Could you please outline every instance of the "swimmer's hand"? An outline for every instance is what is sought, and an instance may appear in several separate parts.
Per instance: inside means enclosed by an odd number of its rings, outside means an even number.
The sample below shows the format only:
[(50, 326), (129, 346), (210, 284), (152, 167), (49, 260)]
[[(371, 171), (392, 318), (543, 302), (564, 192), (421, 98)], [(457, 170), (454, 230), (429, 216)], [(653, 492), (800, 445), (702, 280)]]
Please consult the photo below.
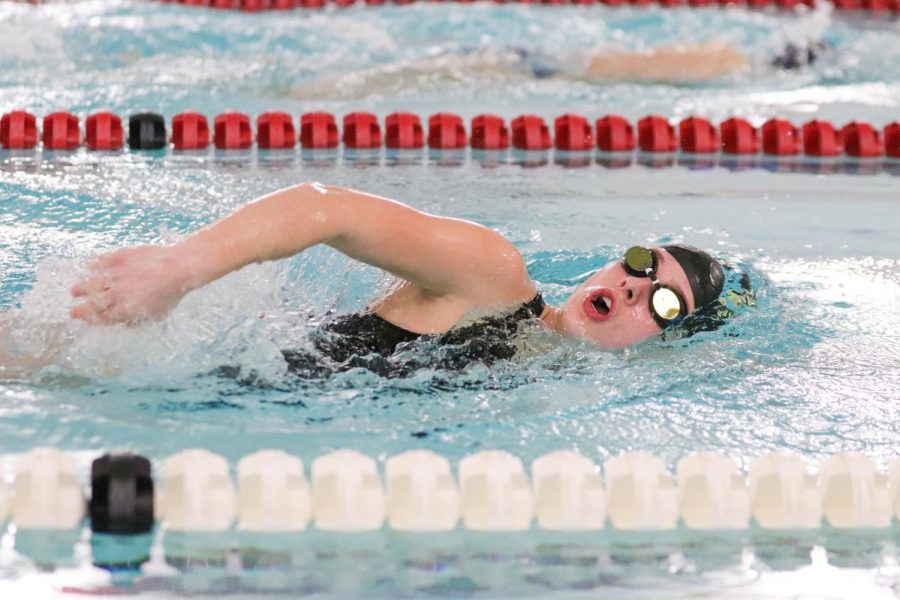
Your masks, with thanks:
[(136, 324), (141, 321), (161, 318), (178, 304), (181, 299), (192, 287), (188, 282), (188, 269), (177, 246), (140, 246), (120, 250), (89, 259), (87, 263), (88, 271), (71, 289), (71, 294), (77, 301), (70, 309), (71, 317), (95, 324)]

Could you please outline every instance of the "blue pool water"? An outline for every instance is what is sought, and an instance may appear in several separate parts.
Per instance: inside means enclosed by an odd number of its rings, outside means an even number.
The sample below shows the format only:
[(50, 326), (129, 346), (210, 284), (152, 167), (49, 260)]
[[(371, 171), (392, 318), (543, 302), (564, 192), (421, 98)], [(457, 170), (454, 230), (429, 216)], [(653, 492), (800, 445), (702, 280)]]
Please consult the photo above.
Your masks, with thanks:
[[(426, 166), (423, 156), (392, 166), (369, 166), (338, 158), (147, 154), (94, 155), (79, 151), (65, 156), (0, 154), (0, 307), (14, 311), (4, 344), (26, 352), (50, 344), (60, 349), (54, 365), (39, 372), (5, 372), (0, 383), (0, 454), (16, 454), (43, 444), (75, 451), (126, 449), (160, 460), (183, 448), (204, 447), (235, 461), (260, 448), (282, 448), (308, 461), (335, 448), (351, 447), (379, 459), (413, 448), (431, 448), (454, 461), (474, 451), (499, 447), (529, 461), (554, 449), (575, 449), (598, 462), (627, 449), (648, 449), (670, 463), (699, 448), (725, 451), (741, 464), (771, 449), (799, 453), (814, 463), (836, 451), (861, 450), (884, 465), (900, 446), (895, 410), (899, 380), (900, 217), (897, 170), (878, 168), (868, 174), (632, 168), (485, 166), (471, 159), (456, 167)], [(0, 97), (0, 112), (22, 107), (40, 115), (63, 107), (83, 115), (106, 106), (123, 115), (146, 107), (170, 116), (189, 107), (211, 115), (231, 107), (252, 114), (269, 109), (432, 113), (449, 109), (468, 117), (487, 109), (510, 118), (527, 110), (549, 117), (572, 110), (593, 118), (612, 111), (634, 118), (653, 111), (677, 117), (695, 113), (717, 120), (737, 113), (758, 122), (777, 114), (801, 122), (819, 115), (840, 124), (858, 117), (880, 126), (900, 116), (900, 45), (895, 21), (852, 22), (820, 13), (796, 17), (740, 11), (416, 5), (412, 7), (243, 15), (131, 2), (85, 2), (43, 7), (0, 5)], [(286, 379), (279, 349), (307, 341), (306, 316), (361, 308), (391, 281), (330, 251), (317, 248), (290, 260), (247, 268), (187, 297), (167, 319), (138, 328), (93, 328), (68, 320), (68, 291), (83, 257), (122, 246), (175, 240), (263, 193), (312, 178), (401, 199), (420, 209), (483, 222), (516, 242), (547, 301), (560, 302), (581, 279), (634, 244), (682, 241), (713, 250), (746, 266), (758, 291), (758, 304), (721, 331), (676, 343), (653, 341), (615, 353), (533, 332), (546, 354), (458, 373), (426, 371), (391, 381), (360, 370), (306, 383)], [(642, 597), (747, 597), (891, 597), (900, 584), (895, 533), (841, 534), (831, 531), (784, 537), (753, 531), (728, 535), (604, 533), (595, 537), (498, 536), (302, 536), (280, 553), (260, 543), (269, 565), (292, 553), (294, 568), (230, 571), (208, 553), (165, 585), (122, 575), (122, 586), (148, 595), (229, 592), (254, 596), (263, 581), (289, 596), (532, 595)], [(384, 77), (398, 66), (460, 48), (520, 46), (561, 53), (598, 44), (636, 48), (679, 39), (729, 41), (759, 63), (750, 74), (704, 86), (616, 85), (459, 73)], [(762, 65), (790, 37), (824, 36), (836, 49), (812, 69), (794, 74), (772, 73)], [(17, 597), (64, 587), (41, 577), (33, 565), (0, 561), (0, 588)], [(222, 363), (256, 371), (263, 385), (252, 387), (209, 373)]]

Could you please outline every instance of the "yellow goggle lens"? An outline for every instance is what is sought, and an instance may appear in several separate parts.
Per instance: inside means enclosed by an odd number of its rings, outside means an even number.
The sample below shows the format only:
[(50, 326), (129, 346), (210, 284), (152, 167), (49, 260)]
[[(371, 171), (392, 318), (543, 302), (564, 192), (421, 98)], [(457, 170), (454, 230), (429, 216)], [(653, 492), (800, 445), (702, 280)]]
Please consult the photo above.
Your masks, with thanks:
[(652, 300), (653, 309), (656, 314), (663, 319), (669, 321), (676, 319), (682, 311), (681, 303), (677, 295), (671, 290), (664, 288), (660, 288), (653, 293)]
[(625, 256), (625, 261), (628, 266), (635, 271), (644, 272), (653, 265), (653, 255), (649, 249), (639, 246), (633, 246), (626, 251)]

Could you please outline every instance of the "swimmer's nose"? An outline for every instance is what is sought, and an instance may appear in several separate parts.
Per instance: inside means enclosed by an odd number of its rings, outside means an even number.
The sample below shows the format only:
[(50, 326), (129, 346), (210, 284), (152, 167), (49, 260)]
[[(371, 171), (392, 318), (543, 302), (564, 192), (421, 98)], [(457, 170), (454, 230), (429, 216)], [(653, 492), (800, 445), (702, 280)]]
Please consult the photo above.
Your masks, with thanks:
[(620, 301), (629, 306), (637, 304), (642, 301), (646, 301), (644, 297), (646, 286), (641, 284), (641, 280), (633, 277), (626, 277), (619, 283)]

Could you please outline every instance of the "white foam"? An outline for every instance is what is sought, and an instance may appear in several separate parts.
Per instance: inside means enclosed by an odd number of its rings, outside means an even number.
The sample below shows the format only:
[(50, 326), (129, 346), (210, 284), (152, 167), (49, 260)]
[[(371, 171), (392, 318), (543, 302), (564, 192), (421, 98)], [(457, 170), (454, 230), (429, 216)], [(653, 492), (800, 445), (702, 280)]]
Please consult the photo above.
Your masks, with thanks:
[(786, 42), (801, 43), (805, 41), (815, 42), (821, 40), (832, 24), (833, 6), (830, 2), (817, 2), (816, 7), (804, 15), (792, 18), (779, 19), (781, 33), (784, 37)]
[(65, 51), (63, 29), (51, 20), (46, 18), (46, 11), (37, 11), (31, 6), (17, 6), (6, 3), (0, 7), (0, 38), (3, 42), (0, 46), (0, 62), (7, 61), (21, 66), (36, 63), (46, 63), (50, 61), (67, 61), (68, 58)]
[(261, 376), (277, 377), (284, 372), (278, 347), (263, 331), (266, 327), (263, 317), (277, 307), (276, 264), (252, 265), (187, 295), (171, 313), (161, 320), (138, 325), (93, 326), (71, 318), (68, 313), (74, 301), (69, 292), (83, 271), (79, 260), (50, 257), (38, 263), (36, 284), (20, 296), (22, 308), (13, 310), (8, 316), (3, 342), (5, 351), (24, 364), (30, 362), (36, 367), (56, 366), (87, 377), (105, 377), (121, 375), (142, 380), (156, 378), (153, 367), (160, 367), (170, 376), (184, 369), (197, 373), (220, 365), (227, 359), (237, 360), (259, 371)]

